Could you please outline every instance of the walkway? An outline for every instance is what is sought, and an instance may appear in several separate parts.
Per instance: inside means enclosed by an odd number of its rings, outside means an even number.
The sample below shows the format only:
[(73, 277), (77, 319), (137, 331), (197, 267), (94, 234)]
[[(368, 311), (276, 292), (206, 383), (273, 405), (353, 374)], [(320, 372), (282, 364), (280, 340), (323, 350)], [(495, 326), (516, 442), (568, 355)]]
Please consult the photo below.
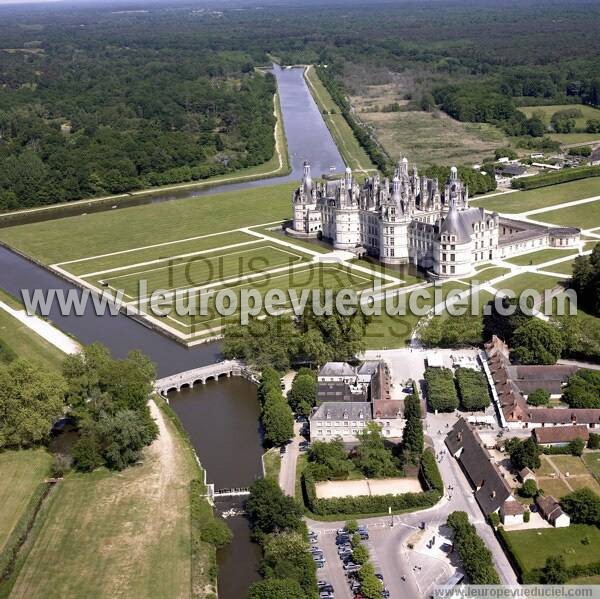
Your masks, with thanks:
[(15, 309), (0, 300), (0, 308), (57, 348), (67, 354), (76, 354), (81, 351), (81, 345), (48, 322), (36, 316), (30, 316), (24, 309), (20, 310)]

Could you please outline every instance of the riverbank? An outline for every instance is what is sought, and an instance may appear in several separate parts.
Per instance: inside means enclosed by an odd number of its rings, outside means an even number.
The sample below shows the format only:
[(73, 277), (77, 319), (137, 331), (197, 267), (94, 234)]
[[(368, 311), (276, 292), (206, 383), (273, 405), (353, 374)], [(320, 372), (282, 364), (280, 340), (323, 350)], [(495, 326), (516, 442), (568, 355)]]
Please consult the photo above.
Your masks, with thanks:
[(120, 472), (97, 471), (90, 474), (67, 474), (50, 497), (34, 539), (29, 540), (26, 555), (21, 556), (10, 597), (87, 596), (105, 596), (122, 595), (140, 597), (207, 596), (215, 591), (216, 572), (213, 547), (204, 542), (199, 563), (192, 563), (192, 525), (190, 515), (190, 483), (199, 477), (198, 465), (173, 425), (153, 401), (150, 410), (159, 427), (159, 438), (145, 451), (143, 463)]
[(94, 198), (87, 198), (76, 201), (13, 211), (6, 213), (0, 214), (0, 227), (10, 226), (17, 223), (34, 222), (64, 217), (73, 214), (80, 214), (85, 210), (112, 209), (136, 204), (136, 200), (153, 197), (158, 194), (198, 190), (209, 190), (235, 183), (249, 182), (286, 176), (292, 172), (289, 156), (279, 93), (276, 93), (273, 99), (274, 105), (274, 114), (276, 121), (274, 130), (275, 142), (275, 151), (272, 159), (261, 165), (241, 170), (233, 174), (216, 176), (200, 181), (153, 187), (120, 194), (116, 194)]

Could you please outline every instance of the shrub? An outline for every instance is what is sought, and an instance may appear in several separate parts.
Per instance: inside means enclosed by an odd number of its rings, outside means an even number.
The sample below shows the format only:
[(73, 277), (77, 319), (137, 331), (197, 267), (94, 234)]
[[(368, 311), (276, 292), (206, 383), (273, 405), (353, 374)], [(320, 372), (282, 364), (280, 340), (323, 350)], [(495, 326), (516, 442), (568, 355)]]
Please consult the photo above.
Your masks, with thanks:
[(523, 519), (525, 523), (526, 523), (530, 522), (531, 512), (528, 510), (526, 510), (523, 515)]
[(451, 412), (455, 410), (459, 404), (453, 377), (452, 372), (447, 368), (428, 367), (425, 371), (425, 378), (427, 389), (428, 400), (430, 407), (433, 411), (444, 412)]
[(534, 480), (530, 479), (525, 481), (519, 490), (519, 493), (522, 497), (531, 498), (535, 497), (538, 493), (538, 489), (537, 484)]
[(490, 400), (488, 384), (486, 376), (482, 371), (478, 371), (468, 368), (462, 368), (458, 367), (455, 372), (459, 395), (461, 408), (467, 411), (474, 411), (483, 410), (490, 405)]
[(573, 440), (568, 444), (569, 453), (574, 456), (581, 456), (585, 447), (585, 443), (582, 438), (577, 438)]
[(591, 433), (589, 434), (588, 447), (590, 449), (599, 449), (600, 447), (600, 434), (595, 433)]
[(426, 448), (422, 455), (420, 472), (425, 488), (430, 490), (434, 490), (440, 493), (440, 495), (443, 494), (444, 488), (443, 481), (432, 449)]
[(559, 171), (536, 176), (517, 179), (513, 179), (511, 183), (512, 187), (524, 190), (533, 189), (586, 178), (600, 176), (600, 167), (595, 166), (591, 167), (586, 167), (566, 169)]
[(551, 397), (549, 392), (543, 389), (537, 389), (529, 394), (527, 398), (527, 404), (538, 407), (539, 406), (547, 406), (549, 403)]

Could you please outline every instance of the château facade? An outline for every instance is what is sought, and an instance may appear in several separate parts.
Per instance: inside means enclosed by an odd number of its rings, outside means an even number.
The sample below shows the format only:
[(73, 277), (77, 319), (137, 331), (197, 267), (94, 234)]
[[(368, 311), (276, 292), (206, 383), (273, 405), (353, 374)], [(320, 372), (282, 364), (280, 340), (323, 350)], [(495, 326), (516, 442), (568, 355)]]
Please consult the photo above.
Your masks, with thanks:
[(437, 277), (463, 276), (471, 273), (476, 263), (496, 258), (498, 250), (499, 215), (486, 213), (482, 208), (470, 208), (468, 189), (460, 180), (456, 168), (452, 167), (448, 181), (441, 189), (437, 180), (418, 175), (416, 166), (409, 170), (407, 158), (403, 158), (398, 164), (392, 181), (376, 175), (359, 184), (348, 167), (342, 180), (313, 183), (309, 164), (305, 162), (302, 183), (293, 193), (293, 234), (330, 240), (336, 249), (374, 256), (386, 264), (402, 264), (411, 263), (428, 270)]
[(550, 228), (523, 221), (512, 220), (469, 205), (468, 187), (459, 179), (456, 167), (451, 168), (449, 178), (441, 189), (438, 180), (418, 175), (416, 165), (410, 170), (407, 159), (403, 158), (397, 165), (392, 181), (377, 174), (359, 183), (348, 167), (343, 178), (334, 181), (314, 182), (311, 176), (310, 165), (305, 162), (302, 183), (292, 194), (293, 224), (287, 231), (291, 236), (321, 238), (331, 242), (334, 248), (351, 252), (359, 256), (366, 254), (377, 258), (384, 264), (413, 264), (427, 271), (436, 278), (464, 277), (473, 273), (478, 264), (547, 247), (576, 247), (580, 241), (580, 230), (571, 228)]

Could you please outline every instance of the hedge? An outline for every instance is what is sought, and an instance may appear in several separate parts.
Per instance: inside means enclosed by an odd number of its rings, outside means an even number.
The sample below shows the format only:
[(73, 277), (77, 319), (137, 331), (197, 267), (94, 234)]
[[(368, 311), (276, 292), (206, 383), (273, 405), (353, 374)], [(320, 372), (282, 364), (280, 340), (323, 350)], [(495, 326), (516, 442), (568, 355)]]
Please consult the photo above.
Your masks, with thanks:
[(455, 372), (456, 379), (459, 393), (461, 408), (467, 411), (472, 411), (483, 410), (490, 405), (490, 397), (487, 379), (485, 375), (482, 371), (478, 371), (468, 368), (462, 368), (458, 367)]
[(315, 486), (317, 482), (311, 469), (305, 469), (302, 476), (302, 485), (304, 500), (308, 508), (315, 514), (323, 516), (338, 514), (348, 515), (363, 514), (374, 514), (387, 513), (390, 507), (394, 512), (419, 508), (423, 509), (433, 506), (441, 498), (443, 491), (443, 483), (433, 454), (429, 448), (423, 453), (422, 466), (420, 473), (429, 490), (418, 493), (389, 494), (378, 496), (364, 496), (331, 498), (317, 498)]
[(424, 375), (427, 387), (428, 402), (432, 410), (442, 412), (451, 412), (458, 408), (459, 404), (452, 371), (446, 368), (431, 367), (427, 367)]
[(512, 187), (516, 189), (527, 190), (583, 179), (593, 177), (600, 176), (600, 167), (596, 166), (588, 167), (564, 169), (554, 172), (531, 177), (521, 178), (512, 180)]
[(443, 494), (444, 486), (442, 478), (438, 468), (438, 465), (433, 452), (430, 448), (426, 448), (422, 454), (420, 474), (424, 485), (427, 489), (436, 491), (441, 495)]

